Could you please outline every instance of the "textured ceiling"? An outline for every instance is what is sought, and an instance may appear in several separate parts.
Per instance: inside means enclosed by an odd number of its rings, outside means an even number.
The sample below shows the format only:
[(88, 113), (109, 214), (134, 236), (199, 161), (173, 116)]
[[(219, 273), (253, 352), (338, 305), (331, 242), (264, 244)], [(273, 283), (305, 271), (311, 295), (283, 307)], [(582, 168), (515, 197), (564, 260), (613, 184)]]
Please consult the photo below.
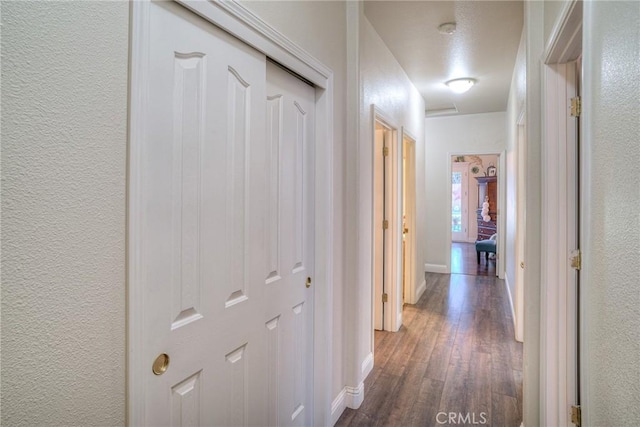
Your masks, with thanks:
[[(523, 3), (519, 1), (452, 1), (365, 1), (364, 10), (366, 16), (425, 99), (427, 111), (456, 107), (459, 114), (505, 111), (507, 107), (507, 99), (523, 24)], [(445, 81), (462, 77), (471, 77), (477, 79), (477, 84), (464, 94), (455, 94), (444, 85)], [(457, 22), (457, 30), (453, 35), (439, 34), (438, 25), (447, 22)]]

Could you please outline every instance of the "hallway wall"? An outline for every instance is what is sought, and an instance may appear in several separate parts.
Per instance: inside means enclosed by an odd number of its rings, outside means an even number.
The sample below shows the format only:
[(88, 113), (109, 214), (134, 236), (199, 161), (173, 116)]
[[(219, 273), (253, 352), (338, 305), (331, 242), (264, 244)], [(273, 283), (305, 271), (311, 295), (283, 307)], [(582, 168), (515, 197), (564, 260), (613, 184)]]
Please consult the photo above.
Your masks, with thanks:
[[(357, 201), (357, 213), (351, 219), (358, 232), (356, 249), (358, 260), (354, 283), (356, 287), (350, 295), (353, 300), (348, 302), (351, 316), (345, 321), (353, 321), (357, 326), (355, 341), (356, 360), (351, 360), (350, 354), (347, 355), (347, 363), (350, 369), (346, 385), (360, 389), (365, 376), (371, 368), (372, 334), (371, 312), (372, 306), (372, 258), (371, 254), (372, 236), (372, 181), (373, 137), (371, 133), (373, 127), (371, 105), (375, 104), (379, 108), (398, 126), (398, 132), (402, 126), (416, 139), (416, 236), (417, 242), (416, 253), (416, 286), (424, 289), (425, 220), (425, 211), (426, 201), (424, 187), (425, 166), (424, 161), (425, 150), (424, 139), (424, 100), (360, 9), (359, 14), (360, 37), (359, 42), (360, 74), (359, 137), (356, 157), (357, 165), (350, 164), (348, 168), (357, 167), (357, 183), (349, 183), (352, 193), (347, 194), (349, 199)], [(363, 394), (354, 397), (354, 403), (358, 406)]]
[[(636, 1), (604, 2), (581, 2), (584, 9), (582, 33), (583, 71), (581, 133), (583, 179), (581, 193), (581, 214), (584, 227), (581, 234), (583, 256), (581, 274), (581, 400), (583, 425), (634, 425), (640, 416), (640, 391), (637, 379), (640, 375), (638, 356), (640, 352), (640, 296), (637, 285), (640, 268), (640, 219), (637, 208), (640, 204), (640, 178), (635, 169), (640, 160), (640, 147), (637, 143), (640, 128), (638, 100), (640, 96), (638, 49), (640, 45), (640, 8)], [(539, 425), (542, 407), (539, 396), (546, 391), (540, 389), (541, 370), (546, 362), (540, 360), (540, 350), (545, 344), (540, 335), (540, 294), (545, 291), (540, 282), (540, 258), (541, 152), (543, 148), (541, 105), (541, 60), (553, 28), (558, 24), (561, 12), (568, 2), (564, 0), (560, 5), (553, 2), (525, 2), (527, 143), (527, 236), (537, 236), (527, 239), (525, 303), (524, 380), (524, 425)]]
[(426, 229), (427, 243), (425, 261), (427, 271), (444, 273), (450, 269), (450, 254), (447, 250), (449, 222), (448, 211), (448, 181), (447, 168), (450, 161), (450, 155), (459, 154), (490, 153), (501, 153), (506, 147), (507, 140), (506, 125), (506, 112), (501, 112), (456, 116), (425, 118), (426, 170), (426, 200), (429, 201), (426, 208)]
[(635, 425), (640, 416), (640, 290), (638, 285), (640, 274), (640, 176), (636, 168), (640, 161), (640, 81), (640, 5), (635, 1), (601, 2), (584, 2), (583, 57), (583, 135), (582, 142), (584, 175), (582, 190), (583, 212), (582, 248), (584, 253), (581, 277), (583, 381), (582, 388), (584, 426), (609, 425), (628, 426)]
[(54, 425), (123, 425), (125, 421), (125, 297), (126, 200), (129, 4), (125, 2), (6, 2), (1, 3), (2, 29), (2, 364), (1, 424), (15, 426)]

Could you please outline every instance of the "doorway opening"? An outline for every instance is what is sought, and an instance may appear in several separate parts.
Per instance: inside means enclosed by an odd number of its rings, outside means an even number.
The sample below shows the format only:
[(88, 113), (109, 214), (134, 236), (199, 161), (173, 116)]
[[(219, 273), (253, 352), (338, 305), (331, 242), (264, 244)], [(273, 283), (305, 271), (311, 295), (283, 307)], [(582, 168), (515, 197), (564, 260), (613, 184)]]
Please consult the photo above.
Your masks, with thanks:
[(525, 110), (521, 110), (517, 124), (517, 154), (516, 211), (516, 258), (515, 297), (514, 312), (515, 316), (514, 320), (515, 324), (515, 337), (517, 341), (523, 342), (524, 336), (524, 287), (525, 277), (524, 273), (525, 265), (524, 259), (525, 255), (526, 227), (526, 187), (525, 183), (526, 171), (526, 143)]
[(416, 228), (416, 199), (415, 148), (416, 140), (403, 127), (402, 132), (402, 171), (402, 304), (413, 302), (416, 290), (416, 236), (415, 232)]
[(497, 266), (499, 257), (498, 246), (498, 218), (499, 206), (502, 201), (498, 188), (500, 154), (457, 154), (450, 157), (450, 172), (449, 190), (451, 202), (448, 208), (450, 219), (451, 246), (450, 257), (451, 273), (458, 274), (493, 276), (497, 275), (498, 270)]
[(393, 184), (393, 160), (395, 156), (395, 146), (396, 130), (387, 123), (381, 120), (376, 115), (374, 134), (374, 201), (373, 218), (374, 230), (373, 267), (374, 289), (373, 298), (374, 330), (391, 330), (391, 304), (389, 304), (389, 294), (392, 288), (393, 278), (392, 246), (391, 225), (394, 221), (393, 198), (394, 191)]

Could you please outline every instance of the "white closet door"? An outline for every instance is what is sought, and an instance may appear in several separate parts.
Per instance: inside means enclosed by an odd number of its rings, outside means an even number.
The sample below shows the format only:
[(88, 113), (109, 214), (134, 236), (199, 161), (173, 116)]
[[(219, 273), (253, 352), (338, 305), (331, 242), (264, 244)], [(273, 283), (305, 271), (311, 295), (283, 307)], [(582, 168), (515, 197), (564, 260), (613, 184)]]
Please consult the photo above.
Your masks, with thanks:
[[(313, 170), (315, 89), (267, 62), (265, 56), (175, 3), (155, 1), (149, 5), (150, 68), (144, 122), (139, 203), (142, 223), (139, 263), (143, 301), (139, 315), (143, 325), (142, 353), (145, 364), (144, 421), (148, 426), (312, 425), (313, 409), (313, 299), (314, 219)], [(162, 371), (163, 354), (169, 357), (168, 367)]]
[[(265, 122), (266, 57), (176, 4), (168, 2), (152, 2), (150, 6), (150, 71), (146, 144), (143, 150), (143, 230), (142, 255), (144, 298), (144, 353), (148, 361), (145, 400), (145, 419), (148, 426), (241, 425), (263, 425), (267, 412), (265, 297), (264, 221), (266, 213)], [(170, 363), (164, 375), (153, 375), (152, 362), (162, 353), (169, 355)]]
[(269, 174), (267, 236), (267, 248), (269, 263), (265, 293), (271, 325), (270, 343), (272, 350), (268, 368), (270, 397), (278, 402), (269, 406), (275, 410), (269, 412), (268, 425), (290, 426), (312, 426), (313, 378), (313, 249), (314, 193), (313, 172), (315, 92), (313, 88), (275, 65), (267, 63), (267, 144), (270, 154), (267, 158)]

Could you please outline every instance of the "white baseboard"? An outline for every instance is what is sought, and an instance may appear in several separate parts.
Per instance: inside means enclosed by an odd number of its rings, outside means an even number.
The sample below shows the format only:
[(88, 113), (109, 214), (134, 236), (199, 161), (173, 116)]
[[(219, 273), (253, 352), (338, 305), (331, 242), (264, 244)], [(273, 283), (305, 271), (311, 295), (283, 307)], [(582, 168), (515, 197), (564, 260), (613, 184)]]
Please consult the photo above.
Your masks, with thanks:
[(346, 407), (353, 409), (358, 409), (362, 403), (364, 399), (364, 382), (362, 382), (356, 387), (345, 386), (345, 401)]
[(446, 265), (431, 264), (425, 263), (424, 267), (426, 272), (432, 272), (436, 273), (447, 274), (449, 273), (448, 266)]
[(504, 277), (505, 283), (505, 284), (508, 296), (511, 311), (514, 329), (514, 332), (516, 329), (516, 322), (514, 304), (512, 296), (510, 289), (509, 280), (508, 276), (505, 271)]
[(416, 290), (415, 301), (414, 303), (417, 303), (421, 297), (422, 295), (426, 290), (426, 279), (424, 279)]
[[(358, 409), (364, 400), (364, 382), (361, 382), (358, 387), (345, 386), (336, 397), (333, 401), (331, 407), (331, 426), (335, 425), (346, 408)], [(372, 362), (370, 366), (374, 366)]]
[(361, 371), (363, 375), (363, 380), (367, 378), (369, 374), (372, 370), (374, 365), (374, 358), (373, 353), (369, 353), (365, 359), (362, 363), (361, 367)]
[(358, 409), (364, 400), (364, 381), (371, 372), (374, 365), (374, 358), (373, 353), (369, 353), (362, 362), (361, 367), (363, 381), (356, 387), (345, 386), (335, 399), (333, 400), (331, 408), (331, 425), (333, 426), (337, 422), (341, 415), (347, 407), (353, 409)]
[(333, 400), (331, 408), (331, 426), (335, 425), (338, 420), (346, 408), (346, 387), (340, 391), (337, 397)]

